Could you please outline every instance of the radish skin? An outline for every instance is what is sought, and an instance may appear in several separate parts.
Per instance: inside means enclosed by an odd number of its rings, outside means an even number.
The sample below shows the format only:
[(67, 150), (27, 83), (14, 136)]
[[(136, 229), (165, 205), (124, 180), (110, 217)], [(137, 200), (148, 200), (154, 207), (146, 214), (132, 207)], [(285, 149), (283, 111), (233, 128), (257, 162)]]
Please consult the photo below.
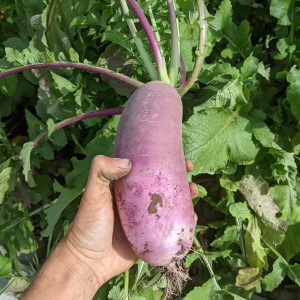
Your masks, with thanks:
[(182, 142), (182, 106), (181, 97), (173, 87), (160, 81), (152, 81), (137, 89), (129, 99), (121, 117), (115, 143), (115, 157), (128, 158), (132, 161), (132, 170), (128, 175), (114, 183), (114, 192), (120, 218), (125, 234), (137, 256), (146, 262), (156, 266), (162, 266), (171, 272), (176, 272), (176, 265), (188, 252), (192, 246), (195, 225), (194, 212), (186, 171), (186, 166)]

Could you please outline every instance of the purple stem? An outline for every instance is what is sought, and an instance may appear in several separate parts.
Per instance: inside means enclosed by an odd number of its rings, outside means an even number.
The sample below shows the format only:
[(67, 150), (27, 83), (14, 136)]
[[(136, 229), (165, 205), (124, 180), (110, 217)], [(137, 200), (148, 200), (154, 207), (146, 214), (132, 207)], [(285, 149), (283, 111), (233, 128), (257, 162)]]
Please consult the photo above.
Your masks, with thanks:
[(91, 72), (95, 72), (103, 75), (108, 76), (137, 88), (143, 85), (143, 83), (134, 79), (132, 79), (126, 76), (112, 71), (107, 69), (90, 65), (80, 63), (62, 62), (56, 62), (54, 63), (39, 63), (20, 67), (16, 68), (0, 73), (0, 79), (19, 73), (35, 69), (43, 69), (68, 68), (72, 68), (84, 70)]
[(183, 87), (186, 83), (187, 79), (186, 74), (186, 67), (183, 56), (181, 55), (180, 56), (181, 75), (181, 87)]
[(147, 18), (142, 10), (136, 1), (137, 0), (127, 0), (130, 6), (135, 13), (138, 18), (150, 44), (157, 65), (160, 69), (163, 65), (164, 67), (164, 62), (160, 49), (159, 45), (151, 26)]
[[(53, 133), (67, 126), (71, 125), (80, 121), (89, 119), (97, 117), (102, 117), (118, 115), (122, 114), (124, 108), (120, 107), (115, 108), (105, 109), (104, 109), (92, 112), (85, 113), (65, 120), (60, 122), (56, 124), (52, 132)], [(33, 149), (37, 147), (47, 136), (47, 132), (44, 132), (37, 137), (34, 142)]]

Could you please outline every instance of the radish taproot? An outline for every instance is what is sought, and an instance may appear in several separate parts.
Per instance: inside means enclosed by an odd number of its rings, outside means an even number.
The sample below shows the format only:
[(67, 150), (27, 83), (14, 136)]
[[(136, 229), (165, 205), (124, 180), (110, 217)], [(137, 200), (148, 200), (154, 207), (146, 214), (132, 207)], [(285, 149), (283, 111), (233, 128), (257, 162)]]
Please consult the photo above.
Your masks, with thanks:
[(121, 117), (115, 143), (115, 157), (128, 158), (132, 160), (132, 170), (127, 176), (114, 183), (114, 192), (122, 225), (126, 235), (135, 253), (145, 261), (153, 265), (169, 267), (185, 256), (192, 246), (195, 224), (194, 213), (186, 171), (181, 132), (182, 108), (181, 97), (173, 87), (160, 81), (153, 81), (138, 88), (128, 100)]

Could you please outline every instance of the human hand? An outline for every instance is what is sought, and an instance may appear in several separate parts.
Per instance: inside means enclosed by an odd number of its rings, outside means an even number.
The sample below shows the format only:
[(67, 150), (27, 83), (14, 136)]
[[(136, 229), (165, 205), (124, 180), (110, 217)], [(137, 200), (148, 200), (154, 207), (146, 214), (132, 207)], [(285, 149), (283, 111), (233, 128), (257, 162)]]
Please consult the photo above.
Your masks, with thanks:
[[(132, 250), (123, 232), (118, 215), (115, 211), (112, 192), (110, 186), (111, 182), (124, 176), (130, 172), (131, 168), (131, 164), (129, 160), (100, 156), (96, 156), (92, 163), (88, 180), (85, 192), (82, 198), (79, 210), (63, 242), (63, 246), (69, 250), (70, 254), (85, 262), (90, 267), (100, 283), (106, 282), (111, 278), (125, 271), (131, 267), (137, 257)], [(191, 193), (193, 197), (198, 194), (197, 185), (193, 183), (190, 184)], [(186, 167), (189, 173), (193, 167), (192, 161), (186, 160)]]
[[(115, 210), (111, 186), (112, 182), (124, 176), (130, 172), (131, 168), (131, 164), (129, 160), (100, 156), (96, 156), (92, 162), (86, 188), (80, 204), (80, 207), (66, 235), (56, 248), (39, 273), (30, 288), (24, 295), (22, 299), (28, 299), (33, 300), (38, 299), (42, 293), (44, 299), (91, 299), (101, 285), (113, 277), (125, 271), (131, 267), (137, 257), (132, 250), (126, 238)], [(196, 184), (192, 183), (190, 185), (192, 197), (196, 196), (198, 192)], [(186, 167), (188, 172), (192, 170), (193, 166), (191, 161), (186, 161)], [(53, 294), (53, 287), (59, 292)]]

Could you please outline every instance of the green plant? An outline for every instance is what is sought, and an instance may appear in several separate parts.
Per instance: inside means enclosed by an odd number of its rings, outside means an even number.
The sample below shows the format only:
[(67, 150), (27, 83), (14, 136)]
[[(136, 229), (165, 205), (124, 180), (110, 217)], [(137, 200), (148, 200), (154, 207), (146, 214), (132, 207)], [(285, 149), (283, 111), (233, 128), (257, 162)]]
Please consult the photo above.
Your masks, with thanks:
[[(299, 286), (300, 271), (299, 262), (300, 243), (298, 235), (300, 221), (298, 164), (299, 160), (299, 41), (299, 5), (297, 1), (272, 1), (267, 6), (254, 1), (224, 1), (207, 1), (206, 19), (208, 24), (206, 47), (203, 51), (206, 59), (197, 82), (183, 98), (184, 108), (183, 136), (186, 156), (194, 161), (193, 180), (200, 184), (200, 197), (194, 202), (199, 221), (194, 249), (185, 260), (193, 280), (188, 282), (183, 293), (186, 299), (250, 299), (255, 294), (261, 294), (291, 285)], [(1, 79), (0, 84), (0, 151), (1, 155), (0, 176), (0, 239), (1, 243), (0, 274), (15, 289), (32, 276), (66, 230), (76, 211), (91, 159), (96, 153), (111, 155), (118, 118), (91, 119), (53, 133), (55, 124), (84, 113), (123, 105), (132, 90), (132, 85), (116, 85), (115, 81), (74, 70), (65, 69), (54, 72), (39, 70)], [(144, 83), (158, 76), (166, 79), (166, 71), (162, 67), (156, 74), (144, 54), (138, 55), (135, 44), (143, 45), (145, 52), (150, 53), (145, 36), (134, 30), (132, 17), (124, 21), (119, 1), (58, 1), (24, 0), (12, 5), (11, 1), (1, 1), (1, 23), (0, 69), (4, 71), (10, 68), (43, 62), (68, 61), (75, 63), (83, 62), (111, 69)], [(199, 28), (196, 2), (176, 1), (181, 52), (187, 74), (191, 72), (196, 57), (203, 58), (198, 51)], [(130, 297), (140, 299), (161, 299), (166, 283), (159, 270), (151, 268), (139, 261), (125, 278), (129, 285)], [(167, 63), (178, 54), (178, 48), (169, 46), (170, 35), (167, 8), (165, 1), (147, 1), (140, 4), (151, 20)], [(98, 299), (119, 299), (124, 285), (121, 276), (99, 290)], [(49, 138), (32, 151), (32, 141), (46, 131)], [(129, 40), (126, 22), (130, 24), (134, 38)], [(173, 71), (179, 67), (173, 63)]]

